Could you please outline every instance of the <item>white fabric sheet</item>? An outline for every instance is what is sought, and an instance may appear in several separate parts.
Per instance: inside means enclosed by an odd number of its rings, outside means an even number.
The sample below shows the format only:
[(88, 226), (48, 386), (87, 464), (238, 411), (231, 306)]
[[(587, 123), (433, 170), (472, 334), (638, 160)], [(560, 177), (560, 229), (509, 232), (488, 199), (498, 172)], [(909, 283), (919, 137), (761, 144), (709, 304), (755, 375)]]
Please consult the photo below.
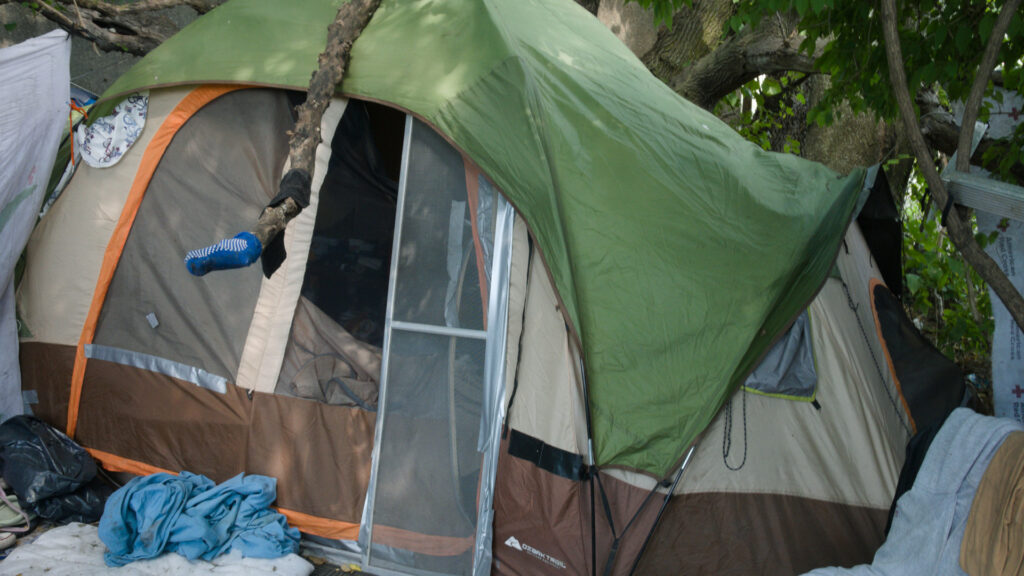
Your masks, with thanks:
[(59, 30), (0, 50), (0, 421), (22, 412), (17, 345), (17, 328), (14, 319), (14, 301), (13, 278), (15, 265), (33, 227), (52, 167), (68, 112), (70, 40), (66, 32)]
[(44, 574), (48, 576), (77, 576), (85, 574), (100, 576), (158, 576), (169, 575), (266, 576), (308, 576), (315, 569), (308, 561), (294, 554), (275, 559), (242, 558), (237, 552), (221, 556), (210, 562), (200, 561), (192, 562), (173, 552), (150, 560), (137, 561), (116, 569), (106, 566), (103, 557), (106, 548), (100, 539), (96, 526), (72, 523), (44, 533), (31, 543), (17, 547), (6, 559), (0, 562), (0, 576)]

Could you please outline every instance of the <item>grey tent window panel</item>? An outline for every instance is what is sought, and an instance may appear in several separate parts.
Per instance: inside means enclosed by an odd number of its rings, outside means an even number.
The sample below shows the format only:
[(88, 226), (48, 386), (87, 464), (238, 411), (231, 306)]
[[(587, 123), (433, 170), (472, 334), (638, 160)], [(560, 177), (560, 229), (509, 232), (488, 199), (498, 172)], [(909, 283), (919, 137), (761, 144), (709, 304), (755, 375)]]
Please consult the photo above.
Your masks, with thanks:
[(142, 369), (192, 383), (202, 388), (224, 394), (227, 388), (227, 379), (198, 368), (155, 356), (112, 347), (92, 344), (87, 344), (84, 351), (86, 358), (101, 360)]
[[(413, 574), (472, 575), (480, 541), (489, 541), (490, 487), (481, 488), (481, 482), (493, 482), (490, 469), (482, 475), (483, 467), (494, 464), (497, 454), (489, 453), (499, 417), (503, 379), (505, 322), (509, 258), (493, 258), (493, 254), (509, 254), (512, 209), (489, 187), (475, 208), (467, 202), (466, 171), (462, 156), (430, 128), (409, 117), (406, 127), (385, 331), (381, 390), (370, 484), (365, 504), (360, 539), (364, 566)], [(490, 293), (482, 295), (477, 251), (487, 245), (488, 254), (484, 259)], [(480, 243), (474, 243), (471, 210), (477, 210)], [(485, 331), (483, 298), (488, 298), (488, 327)], [(481, 527), (477, 519), (482, 518), (489, 524)], [(483, 205), (489, 214), (479, 214)], [(509, 233), (499, 237), (499, 229)]]
[(810, 313), (805, 310), (797, 319), (783, 337), (772, 347), (759, 365), (747, 379), (743, 386), (747, 391), (775, 397), (806, 401), (814, 401), (817, 382), (817, 377), (812, 345)]
[(257, 219), (264, 205), (274, 196), (288, 150), (288, 132), (294, 121), (286, 92), (252, 88), (228, 93), (199, 110), (177, 133), (161, 159), (140, 206), (101, 311), (94, 340), (95, 344), (147, 354), (235, 379), (262, 278), (259, 266), (223, 271), (199, 278), (189, 275), (181, 259), (186, 252), (249, 228)]

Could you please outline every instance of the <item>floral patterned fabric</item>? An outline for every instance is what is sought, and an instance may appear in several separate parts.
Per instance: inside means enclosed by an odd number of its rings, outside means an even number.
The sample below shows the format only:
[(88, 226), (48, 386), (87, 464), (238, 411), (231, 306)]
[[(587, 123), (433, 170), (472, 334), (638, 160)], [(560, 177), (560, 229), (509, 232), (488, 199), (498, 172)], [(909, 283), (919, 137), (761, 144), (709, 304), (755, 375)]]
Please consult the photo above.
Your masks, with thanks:
[(135, 142), (144, 128), (148, 104), (148, 92), (131, 95), (118, 104), (110, 115), (100, 118), (88, 126), (84, 124), (79, 127), (75, 135), (75, 149), (85, 163), (92, 167), (101, 168), (115, 165)]

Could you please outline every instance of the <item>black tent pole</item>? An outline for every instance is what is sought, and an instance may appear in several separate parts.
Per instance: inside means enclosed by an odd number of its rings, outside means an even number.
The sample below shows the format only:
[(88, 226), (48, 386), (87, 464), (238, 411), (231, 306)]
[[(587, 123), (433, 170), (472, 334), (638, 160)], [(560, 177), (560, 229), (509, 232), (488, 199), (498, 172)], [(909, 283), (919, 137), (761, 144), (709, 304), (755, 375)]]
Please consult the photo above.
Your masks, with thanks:
[(632, 576), (635, 572), (646, 549), (667, 507), (668, 502), (673, 494), (694, 451), (695, 446), (691, 446), (674, 480), (665, 497), (657, 515), (637, 555), (629, 574)]

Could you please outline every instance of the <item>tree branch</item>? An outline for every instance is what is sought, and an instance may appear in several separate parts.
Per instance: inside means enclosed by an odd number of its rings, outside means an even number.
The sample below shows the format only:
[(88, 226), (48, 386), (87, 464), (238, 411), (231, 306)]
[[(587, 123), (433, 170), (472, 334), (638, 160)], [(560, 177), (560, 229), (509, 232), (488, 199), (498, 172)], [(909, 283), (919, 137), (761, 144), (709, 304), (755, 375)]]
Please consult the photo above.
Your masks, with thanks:
[(124, 14), (166, 9), (182, 6), (188, 6), (199, 14), (205, 14), (227, 0), (139, 0), (125, 4), (111, 4), (107, 2), (92, 0), (78, 0), (79, 6), (90, 5), (96, 5), (99, 11), (98, 5), (105, 5), (103, 12), (109, 10), (111, 14)]
[[(939, 175), (921, 131), (913, 106), (907, 84), (897, 26), (897, 16), (894, 0), (882, 0), (882, 21), (890, 79), (899, 110), (920, 168), (930, 189), (932, 197), (941, 210), (945, 207), (949, 199), (948, 193)], [(1005, 305), (1018, 326), (1024, 327), (1024, 299), (991, 257), (977, 244), (970, 226), (962, 220), (957, 210), (948, 210), (947, 226), (950, 238), (964, 257), (988, 284)]]
[(321, 140), (320, 126), (323, 114), (339, 86), (349, 63), (351, 48), (379, 6), (381, 0), (351, 0), (340, 7), (334, 20), (328, 28), (326, 48), (318, 57), (318, 69), (312, 74), (305, 102), (296, 109), (297, 116), (296, 125), (290, 134), (289, 149), (290, 170), (282, 178), (279, 195), (272, 204), (264, 209), (253, 229), (204, 249), (189, 251), (184, 261), (190, 273), (201, 277), (210, 271), (246, 267), (264, 255), (264, 273), (269, 276), (279, 266), (284, 255), (283, 250), (274, 250), (270, 245), (309, 202), (311, 177), (314, 171), (316, 149)]
[[(291, 170), (302, 170), (311, 175), (314, 171), (316, 146), (321, 142), (320, 123), (323, 115), (344, 75), (350, 60), (349, 55), (352, 45), (359, 36), (380, 4), (380, 0), (352, 0), (340, 7), (335, 19), (329, 27), (327, 45), (324, 52), (318, 58), (319, 67), (312, 75), (305, 102), (297, 108), (297, 120), (289, 141)], [(301, 210), (294, 198), (288, 198), (279, 205), (264, 211), (252, 232), (265, 248)]]
[(782, 18), (780, 27), (763, 25), (753, 29), (746, 29), (728, 39), (667, 83), (677, 92), (705, 109), (712, 109), (717, 101), (760, 75), (791, 71), (815, 74), (814, 58), (793, 47), (793, 39), (788, 33), (793, 27), (792, 18)]
[[(103, 51), (124, 52), (139, 56), (143, 56), (178, 31), (179, 27), (170, 19), (161, 15), (161, 10), (182, 6), (188, 6), (200, 14), (204, 14), (226, 0), (143, 0), (127, 4), (114, 4), (101, 0), (56, 0), (52, 2), (36, 2), (33, 7), (36, 12), (69, 32), (93, 42)], [(14, 0), (0, 0), (0, 5), (11, 3)]]
[(1002, 8), (989, 38), (980, 64), (966, 102), (962, 123), (962, 128), (958, 143), (958, 155), (956, 170), (963, 172), (969, 172), (970, 150), (974, 132), (974, 127), (979, 113), (981, 102), (991, 74), (994, 69), (999, 50), (1008, 27), (1020, 4), (1020, 0), (1007, 0)]

